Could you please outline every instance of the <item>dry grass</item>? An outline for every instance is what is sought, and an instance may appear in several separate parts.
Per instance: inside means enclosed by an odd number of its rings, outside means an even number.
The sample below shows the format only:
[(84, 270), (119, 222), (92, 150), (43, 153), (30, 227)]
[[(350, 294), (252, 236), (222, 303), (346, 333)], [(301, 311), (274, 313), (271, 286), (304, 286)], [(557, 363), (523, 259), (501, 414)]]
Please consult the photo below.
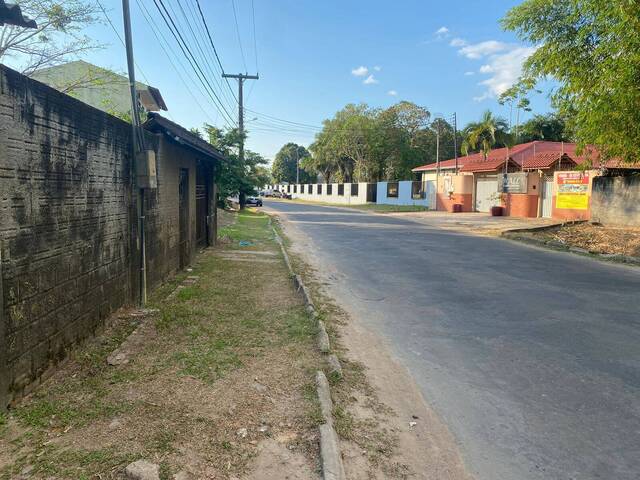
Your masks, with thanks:
[[(272, 263), (237, 262), (219, 255), (227, 251), (277, 251), (266, 216), (248, 212), (238, 214), (238, 221), (220, 229), (232, 242), (223, 247), (207, 250), (197, 258), (192, 272), (184, 273), (155, 292), (149, 305), (159, 311), (143, 319), (123, 310), (103, 335), (77, 351), (62, 369), (6, 417), (0, 419), (0, 479), (13, 479), (26, 469), (31, 478), (108, 479), (121, 478), (123, 468), (133, 460), (144, 458), (159, 464), (163, 480), (182, 470), (187, 471), (195, 478), (228, 478), (249, 473), (265, 442), (280, 442), (285, 452), (293, 452), (310, 471), (317, 469), (317, 442), (318, 406), (311, 378), (321, 359), (314, 349), (316, 329), (292, 288), (284, 265), (277, 255)], [(127, 353), (130, 362), (116, 367), (106, 365), (106, 358), (135, 328), (143, 328), (145, 343)], [(166, 297), (187, 275), (198, 277), (197, 281)], [(239, 247), (239, 240), (250, 240), (251, 246)], [(237, 433), (246, 428), (246, 436)]]
[(631, 256), (640, 256), (640, 228), (604, 226), (590, 223), (579, 223), (531, 233), (533, 237), (547, 241), (552, 240), (560, 242), (569, 246), (573, 246), (585, 249), (593, 253), (617, 254)]

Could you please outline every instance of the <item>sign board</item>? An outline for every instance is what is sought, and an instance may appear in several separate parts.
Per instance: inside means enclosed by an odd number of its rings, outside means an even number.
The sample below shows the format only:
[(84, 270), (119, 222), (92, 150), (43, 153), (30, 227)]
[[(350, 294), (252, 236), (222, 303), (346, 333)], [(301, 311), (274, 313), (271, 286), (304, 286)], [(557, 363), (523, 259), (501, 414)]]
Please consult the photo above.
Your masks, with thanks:
[(528, 174), (525, 172), (515, 172), (517, 173), (499, 174), (498, 177), (498, 191), (504, 193), (527, 193), (528, 183)]
[(557, 174), (557, 185), (556, 208), (561, 209), (566, 209), (587, 210), (589, 201), (588, 195), (589, 181), (589, 174), (581, 172), (564, 172)]

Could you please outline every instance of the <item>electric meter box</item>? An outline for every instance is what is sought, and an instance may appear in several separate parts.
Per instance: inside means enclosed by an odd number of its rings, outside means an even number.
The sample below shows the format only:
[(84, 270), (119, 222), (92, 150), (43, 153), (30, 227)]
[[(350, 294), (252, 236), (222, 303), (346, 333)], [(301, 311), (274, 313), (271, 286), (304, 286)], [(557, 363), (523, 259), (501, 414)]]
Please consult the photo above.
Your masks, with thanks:
[(156, 158), (154, 150), (146, 150), (137, 154), (136, 159), (137, 183), (139, 188), (148, 189), (153, 189), (157, 188)]

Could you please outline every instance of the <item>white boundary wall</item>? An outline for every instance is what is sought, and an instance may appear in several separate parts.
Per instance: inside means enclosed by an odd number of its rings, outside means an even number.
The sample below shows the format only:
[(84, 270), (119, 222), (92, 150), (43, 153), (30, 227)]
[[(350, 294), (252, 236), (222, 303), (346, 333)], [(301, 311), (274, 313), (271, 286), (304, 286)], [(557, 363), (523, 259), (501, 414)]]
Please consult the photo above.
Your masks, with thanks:
[[(413, 181), (401, 181), (397, 182), (377, 182), (377, 204), (402, 205), (415, 205), (429, 207), (431, 202), (430, 201), (431, 195), (427, 195), (426, 198), (420, 199), (412, 199), (412, 187)], [(387, 197), (387, 183), (398, 183), (398, 197)]]
[[(340, 184), (336, 183), (330, 184), (310, 184), (286, 185), (276, 185), (275, 189), (291, 194), (292, 199), (298, 199), (311, 201), (350, 205), (351, 204), (367, 204), (367, 182), (354, 184), (348, 183)], [(343, 194), (339, 196), (339, 185), (343, 186)], [(327, 193), (329, 185), (331, 186), (331, 196)], [(318, 195), (318, 186), (321, 186), (322, 193)], [(311, 187), (311, 193), (309, 193), (309, 187)], [(357, 194), (355, 194), (356, 187), (357, 185)]]

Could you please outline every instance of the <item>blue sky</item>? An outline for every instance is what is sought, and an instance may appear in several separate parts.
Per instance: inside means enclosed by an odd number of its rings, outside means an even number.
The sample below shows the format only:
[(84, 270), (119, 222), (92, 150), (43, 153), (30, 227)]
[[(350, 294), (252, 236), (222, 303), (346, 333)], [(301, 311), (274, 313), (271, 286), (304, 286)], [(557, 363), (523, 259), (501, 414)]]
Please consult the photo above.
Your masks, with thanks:
[[(365, 102), (371, 106), (384, 107), (401, 100), (411, 101), (445, 115), (457, 112), (460, 126), (478, 117), (487, 107), (508, 118), (508, 109), (497, 104), (496, 95), (517, 77), (522, 59), (533, 50), (518, 41), (513, 34), (501, 31), (499, 20), (509, 8), (520, 2), (507, 0), (461, 1), (406, 0), (394, 2), (373, 0), (254, 0), (258, 68), (261, 80), (246, 83), (246, 108), (263, 114), (316, 126), (348, 103)], [(196, 101), (186, 90), (143, 17), (137, 1), (146, 5), (158, 24), (163, 24), (152, 0), (131, 0), (135, 53), (139, 67), (138, 78), (144, 82), (143, 73), (153, 85), (161, 90), (174, 120), (187, 127), (199, 126), (206, 121), (224, 125), (221, 117), (189, 79)], [(200, 0), (225, 70), (232, 73), (243, 72), (256, 73), (256, 63), (250, 0), (235, 0), (245, 63), (240, 52), (231, 0)], [(313, 130), (303, 126), (300, 132), (280, 132), (266, 116), (252, 122), (255, 114), (247, 112), (249, 137), (247, 147), (271, 158), (285, 142), (293, 141), (307, 145), (313, 140)], [(124, 50), (109, 25), (92, 26), (88, 33), (94, 38), (111, 45), (104, 50), (89, 54), (85, 60), (125, 72)], [(120, 0), (102, 0), (116, 28), (122, 29)], [(549, 111), (546, 93), (531, 97), (535, 114)], [(163, 0), (178, 10), (178, 0)], [(195, 0), (180, 0), (183, 6), (195, 5)], [(228, 109), (234, 117), (237, 111), (228, 101)]]

